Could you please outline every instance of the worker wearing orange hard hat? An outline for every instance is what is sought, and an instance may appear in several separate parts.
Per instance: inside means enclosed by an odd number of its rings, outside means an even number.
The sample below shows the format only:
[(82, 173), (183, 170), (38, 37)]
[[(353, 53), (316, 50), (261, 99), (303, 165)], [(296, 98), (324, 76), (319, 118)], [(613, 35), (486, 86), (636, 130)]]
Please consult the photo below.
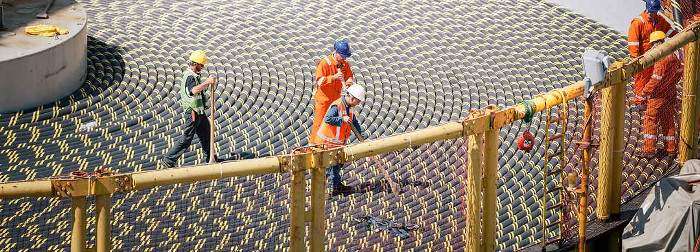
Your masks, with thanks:
[[(646, 157), (653, 157), (656, 153), (656, 146), (659, 136), (663, 139), (666, 153), (670, 155), (675, 155), (678, 150), (678, 141), (676, 137), (676, 120), (677, 112), (676, 108), (678, 101), (677, 92), (677, 84), (683, 76), (683, 65), (678, 50), (654, 64), (651, 77), (642, 90), (641, 94), (646, 101), (647, 107), (643, 117), (643, 134), (644, 138), (641, 156)], [(650, 42), (653, 48), (663, 43), (665, 36), (664, 32), (657, 31), (650, 34)], [(661, 134), (658, 134), (658, 128), (662, 129)]]
[[(652, 46), (650, 40), (651, 33), (655, 31), (663, 31), (669, 38), (677, 33), (671, 26), (662, 16), (657, 14), (661, 9), (661, 5), (660, 0), (643, 0), (646, 4), (646, 9), (637, 17), (632, 20), (628, 32), (628, 48), (630, 56), (633, 58), (639, 57), (648, 51)], [(637, 105), (642, 104), (644, 100), (641, 93), (645, 85), (651, 78), (653, 69), (650, 67), (636, 74), (634, 78), (633, 90), (635, 95), (634, 101)]]

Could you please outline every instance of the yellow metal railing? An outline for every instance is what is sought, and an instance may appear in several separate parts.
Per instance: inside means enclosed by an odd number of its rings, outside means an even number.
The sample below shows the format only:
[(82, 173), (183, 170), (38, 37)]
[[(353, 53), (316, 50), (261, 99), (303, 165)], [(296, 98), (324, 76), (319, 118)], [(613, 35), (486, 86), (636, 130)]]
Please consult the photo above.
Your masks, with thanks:
[[(324, 251), (325, 229), (325, 167), (443, 140), (465, 138), (468, 146), (467, 189), (468, 228), (466, 229), (467, 247), (470, 251), (495, 251), (496, 217), (496, 188), (498, 133), (500, 128), (524, 117), (528, 114), (542, 111), (584, 95), (584, 82), (580, 81), (568, 86), (545, 93), (523, 103), (502, 109), (491, 107), (473, 113), (461, 122), (451, 122), (414, 131), (333, 149), (306, 148), (291, 154), (231, 162), (122, 174), (105, 174), (99, 177), (85, 178), (81, 177), (0, 183), (0, 198), (35, 197), (72, 197), (73, 229), (70, 247), (72, 251), (85, 251), (86, 196), (95, 196), (97, 213), (96, 244), (97, 251), (110, 251), (110, 216), (111, 194), (161, 186), (252, 175), (288, 172), (292, 174), (290, 194), (290, 250), (295, 251), (305, 251), (305, 221), (311, 221), (310, 247), (312, 251)], [(700, 50), (699, 49), (700, 23), (695, 23), (684, 31), (638, 58), (615, 62), (609, 69), (605, 81), (593, 91), (603, 90), (602, 130), (599, 171), (601, 175), (597, 209), (598, 216), (603, 218), (619, 211), (622, 138), (624, 106), (624, 85), (633, 75), (689, 43), (686, 53), (685, 83), (683, 90), (683, 112), (681, 122), (681, 138), (683, 142), (679, 161), (683, 162), (695, 155), (691, 150), (695, 148), (696, 95), (698, 91)], [(590, 157), (590, 149), (584, 148), (584, 164), (580, 200), (579, 227), (579, 238), (585, 242), (586, 200), (587, 161)], [(311, 212), (306, 212), (304, 176), (307, 170), (311, 170)], [(590, 122), (585, 129), (584, 139), (590, 139)], [(592, 99), (586, 99), (587, 108), (591, 107)], [(580, 243), (579, 249), (583, 249), (584, 243)], [(483, 208), (483, 216), (478, 215)]]

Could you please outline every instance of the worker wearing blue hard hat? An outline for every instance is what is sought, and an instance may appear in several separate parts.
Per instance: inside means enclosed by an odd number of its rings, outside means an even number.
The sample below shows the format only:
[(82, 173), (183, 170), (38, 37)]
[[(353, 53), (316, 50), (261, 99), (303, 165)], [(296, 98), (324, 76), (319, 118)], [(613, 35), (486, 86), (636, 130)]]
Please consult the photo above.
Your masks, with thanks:
[(646, 3), (646, 11), (650, 13), (656, 13), (661, 10), (661, 1), (659, 0), (647, 0), (643, 1)]
[(316, 68), (314, 81), (316, 90), (314, 94), (314, 117), (312, 127), (309, 138), (309, 143), (316, 144), (322, 144), (322, 141), (318, 138), (317, 133), (332, 102), (340, 99), (343, 88), (347, 88), (353, 84), (353, 72), (347, 59), (352, 55), (348, 39), (344, 38), (335, 41), (333, 45), (333, 52), (321, 59)]
[(334, 49), (336, 53), (344, 59), (351, 57), (351, 51), (349, 45), (349, 40), (347, 38), (335, 41), (334, 45)]

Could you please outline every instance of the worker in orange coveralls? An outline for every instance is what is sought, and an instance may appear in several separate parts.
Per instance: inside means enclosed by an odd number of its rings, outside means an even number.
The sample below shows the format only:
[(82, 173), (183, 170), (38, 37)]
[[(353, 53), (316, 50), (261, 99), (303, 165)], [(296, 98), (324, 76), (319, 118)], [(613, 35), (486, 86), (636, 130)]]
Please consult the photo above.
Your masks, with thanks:
[[(678, 102), (677, 93), (677, 84), (683, 75), (683, 65), (680, 56), (680, 52), (677, 51), (654, 64), (651, 77), (642, 90), (641, 94), (646, 101), (647, 107), (643, 119), (643, 130), (644, 140), (641, 152), (641, 157), (654, 157), (656, 153), (656, 146), (658, 135), (656, 130), (660, 127), (662, 129), (661, 136), (665, 144), (665, 150), (668, 155), (673, 155), (677, 154), (678, 148), (678, 143), (676, 137), (676, 106)], [(664, 32), (657, 31), (650, 34), (650, 41), (655, 47), (663, 43), (665, 36)]]
[[(628, 49), (631, 57), (634, 58), (641, 56), (651, 48), (651, 44), (649, 40), (651, 33), (655, 31), (662, 31), (670, 37), (674, 36), (677, 33), (665, 19), (656, 13), (661, 9), (660, 0), (644, 0), (646, 3), (646, 10), (633, 19), (629, 27), (628, 36)], [(641, 95), (642, 90), (651, 77), (652, 73), (652, 67), (649, 67), (635, 75), (633, 87), (635, 96), (633, 100), (635, 104), (640, 105), (642, 104), (644, 100)]]
[(317, 133), (332, 102), (340, 98), (343, 87), (350, 87), (353, 83), (353, 73), (347, 60), (351, 55), (351, 51), (349, 46), (349, 42), (346, 38), (334, 42), (334, 52), (323, 58), (317, 66), (315, 75), (316, 89), (314, 96), (315, 103), (314, 106), (314, 117), (309, 142), (313, 144), (322, 144), (323, 142), (319, 138)]

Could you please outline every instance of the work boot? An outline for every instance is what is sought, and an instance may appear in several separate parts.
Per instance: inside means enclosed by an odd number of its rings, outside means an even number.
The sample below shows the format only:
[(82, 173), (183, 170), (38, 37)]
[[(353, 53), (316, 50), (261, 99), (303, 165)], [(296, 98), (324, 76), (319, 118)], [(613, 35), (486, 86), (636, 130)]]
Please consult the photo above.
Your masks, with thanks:
[(353, 188), (345, 185), (341, 183), (338, 185), (333, 186), (331, 195), (333, 196), (343, 194), (348, 193), (353, 191)]

